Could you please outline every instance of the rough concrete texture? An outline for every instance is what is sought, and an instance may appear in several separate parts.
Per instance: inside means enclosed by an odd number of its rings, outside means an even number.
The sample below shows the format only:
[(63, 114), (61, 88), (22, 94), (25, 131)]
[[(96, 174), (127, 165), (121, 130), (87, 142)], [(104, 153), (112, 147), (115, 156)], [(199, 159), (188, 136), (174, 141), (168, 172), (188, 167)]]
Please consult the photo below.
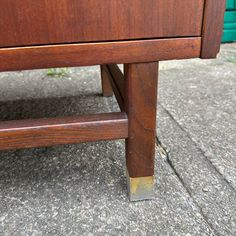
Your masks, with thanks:
[[(236, 119), (235, 115), (236, 85), (236, 45), (223, 45), (220, 57), (216, 60), (194, 60), (165, 62), (161, 63), (159, 95), (158, 130), (156, 164), (155, 200), (133, 203), (129, 203), (126, 192), (124, 141), (104, 142), (5, 152), (0, 152), (0, 235), (162, 235), (236, 235), (236, 158), (235, 141)], [(9, 73), (0, 73), (0, 120), (47, 117), (106, 112), (117, 110), (114, 98), (102, 98), (98, 67), (70, 68), (66, 75), (49, 77), (45, 70), (40, 70)]]
[[(180, 126), (191, 136), (191, 138), (204, 153), (209, 160), (236, 190), (236, 150), (235, 146), (236, 134), (236, 45), (231, 45), (233, 54), (229, 54), (228, 50), (224, 50), (218, 60), (191, 60), (184, 62), (171, 62), (171, 69), (166, 62), (163, 66), (163, 70), (161, 72), (160, 89), (160, 102), (169, 112)], [(184, 69), (185, 64), (187, 64), (187, 69)]]

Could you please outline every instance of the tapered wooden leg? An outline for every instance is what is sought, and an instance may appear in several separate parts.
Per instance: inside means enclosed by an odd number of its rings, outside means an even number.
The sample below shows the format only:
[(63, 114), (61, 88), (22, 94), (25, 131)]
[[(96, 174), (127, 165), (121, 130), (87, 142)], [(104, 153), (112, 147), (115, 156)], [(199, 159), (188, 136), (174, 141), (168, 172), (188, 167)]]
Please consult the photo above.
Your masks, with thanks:
[(113, 96), (113, 92), (109, 79), (104, 67), (106, 66), (102, 65), (101, 66), (101, 73), (102, 89), (103, 95), (104, 97), (108, 97)]
[(128, 117), (128, 137), (126, 141), (126, 155), (127, 175), (130, 200), (134, 201), (154, 198), (153, 197), (154, 175), (155, 143), (156, 133), (156, 118), (157, 96), (158, 68), (158, 63), (141, 63), (137, 64), (125, 64), (125, 107)]

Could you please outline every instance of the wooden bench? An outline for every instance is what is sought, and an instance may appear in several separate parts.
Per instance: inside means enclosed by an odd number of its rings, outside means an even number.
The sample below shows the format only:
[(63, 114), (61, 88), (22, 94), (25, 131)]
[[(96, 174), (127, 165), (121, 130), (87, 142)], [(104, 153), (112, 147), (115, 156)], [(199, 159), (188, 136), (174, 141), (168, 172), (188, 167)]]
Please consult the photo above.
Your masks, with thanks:
[[(158, 71), (158, 62), (164, 60), (195, 58), (215, 58), (219, 50), (220, 45), (225, 7), (225, 0), (78, 0), (62, 0), (58, 1), (38, 0), (2, 0), (0, 4), (0, 71), (8, 71), (32, 69), (63, 67), (101, 65), (101, 74), (104, 96), (111, 96), (114, 92), (120, 107), (120, 113), (100, 114), (78, 117), (67, 117), (48, 119), (8, 121), (0, 122), (0, 149), (4, 150), (37, 147), (102, 140), (126, 139), (126, 153), (127, 175), (130, 199), (135, 200), (149, 199), (153, 197), (155, 144)], [(116, 64), (124, 64), (124, 73), (122, 73)]]

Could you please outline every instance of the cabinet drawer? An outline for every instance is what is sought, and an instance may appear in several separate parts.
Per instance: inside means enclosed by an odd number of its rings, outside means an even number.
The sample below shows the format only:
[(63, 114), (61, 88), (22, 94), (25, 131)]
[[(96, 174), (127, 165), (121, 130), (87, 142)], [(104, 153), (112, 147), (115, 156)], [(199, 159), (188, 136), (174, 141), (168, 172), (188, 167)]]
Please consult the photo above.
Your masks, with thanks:
[(58, 43), (86, 42), (120, 40), (154, 38), (174, 37), (183, 36), (197, 36), (201, 35), (201, 30), (204, 0), (57, 0), (4, 0), (0, 2), (0, 47), (53, 44)]

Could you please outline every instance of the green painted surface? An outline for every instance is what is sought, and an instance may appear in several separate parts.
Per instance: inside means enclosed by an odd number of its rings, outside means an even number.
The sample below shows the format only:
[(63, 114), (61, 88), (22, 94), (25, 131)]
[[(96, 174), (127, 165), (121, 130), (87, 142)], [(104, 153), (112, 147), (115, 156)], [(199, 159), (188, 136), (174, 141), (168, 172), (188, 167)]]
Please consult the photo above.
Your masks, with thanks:
[(236, 23), (236, 10), (234, 11), (226, 11), (225, 16), (225, 24), (230, 23)]
[(228, 10), (232, 9), (236, 9), (236, 4), (235, 0), (227, 0), (226, 9)]
[(225, 17), (224, 26), (224, 30), (223, 35), (222, 42), (231, 42), (236, 41), (236, 0), (227, 0), (226, 10)]

